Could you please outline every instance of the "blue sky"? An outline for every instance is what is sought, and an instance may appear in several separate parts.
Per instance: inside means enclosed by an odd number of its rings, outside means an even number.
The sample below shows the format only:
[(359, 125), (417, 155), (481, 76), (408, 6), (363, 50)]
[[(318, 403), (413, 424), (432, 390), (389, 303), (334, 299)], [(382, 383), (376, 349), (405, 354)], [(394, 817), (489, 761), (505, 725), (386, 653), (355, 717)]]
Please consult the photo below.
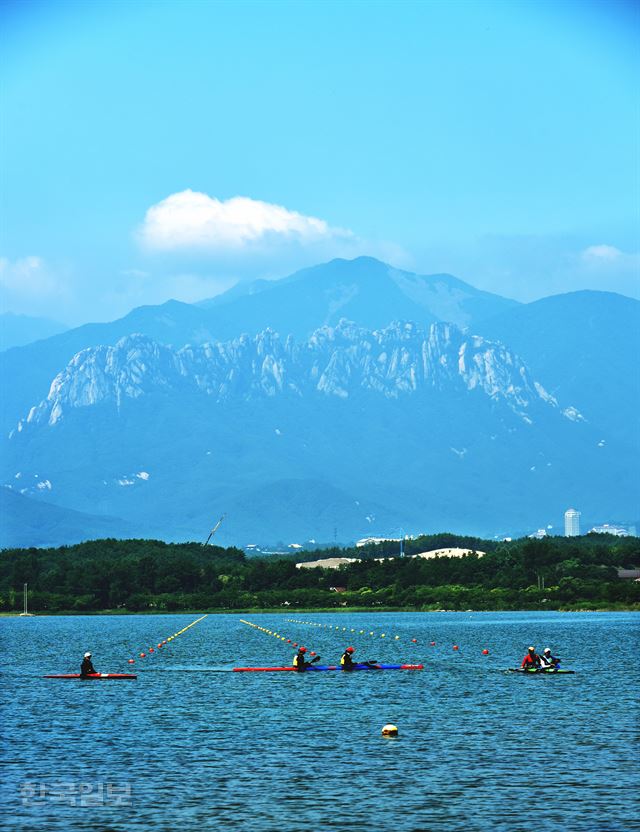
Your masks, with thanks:
[(638, 6), (627, 1), (467, 0), (408, 2), (104, 2), (85, 3), (27, 0), (2, 5), (4, 56), (0, 70), (2, 115), (1, 151), (0, 301), (4, 311), (43, 314), (71, 323), (114, 318), (138, 304), (208, 298), (242, 278), (281, 276), (299, 267), (335, 257), (370, 253), (395, 265), (424, 273), (448, 271), (479, 287), (522, 300), (583, 288), (601, 288), (639, 297), (638, 154), (640, 148)]

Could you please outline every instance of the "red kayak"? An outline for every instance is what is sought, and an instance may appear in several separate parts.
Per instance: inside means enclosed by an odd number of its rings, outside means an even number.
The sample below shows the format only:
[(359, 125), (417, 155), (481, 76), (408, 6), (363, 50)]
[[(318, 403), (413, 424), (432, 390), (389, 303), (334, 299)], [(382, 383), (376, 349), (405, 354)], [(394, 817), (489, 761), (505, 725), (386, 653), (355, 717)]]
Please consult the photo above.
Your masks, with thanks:
[(47, 675), (43, 678), (68, 679), (104, 680), (136, 679), (138, 675), (128, 674), (119, 674), (97, 673), (95, 674), (90, 674), (83, 676), (80, 674), (63, 674)]

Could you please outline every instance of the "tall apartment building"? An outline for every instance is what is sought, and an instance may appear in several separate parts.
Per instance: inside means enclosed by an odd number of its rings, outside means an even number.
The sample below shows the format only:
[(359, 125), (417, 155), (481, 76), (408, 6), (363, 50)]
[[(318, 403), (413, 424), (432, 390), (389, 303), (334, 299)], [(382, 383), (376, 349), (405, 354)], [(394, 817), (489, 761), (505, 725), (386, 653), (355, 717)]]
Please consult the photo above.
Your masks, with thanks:
[(564, 514), (565, 530), (565, 536), (580, 536), (580, 519), (581, 513), (573, 508), (569, 508)]

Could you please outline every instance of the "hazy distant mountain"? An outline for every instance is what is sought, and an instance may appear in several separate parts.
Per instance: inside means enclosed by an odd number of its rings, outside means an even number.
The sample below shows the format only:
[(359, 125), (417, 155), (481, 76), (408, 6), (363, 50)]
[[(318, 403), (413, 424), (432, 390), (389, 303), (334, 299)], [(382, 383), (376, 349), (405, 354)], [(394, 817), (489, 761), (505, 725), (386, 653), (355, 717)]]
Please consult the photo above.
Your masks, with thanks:
[(367, 328), (382, 327), (397, 319), (409, 319), (426, 326), (436, 320), (447, 320), (461, 325), (474, 324), (501, 311), (518, 305), (514, 302), (479, 290), (449, 275), (420, 276), (397, 270), (372, 258), (361, 257), (351, 261), (337, 260), (298, 272), (282, 280), (241, 284), (209, 302), (193, 305), (170, 301), (159, 306), (141, 306), (116, 322), (84, 325), (48, 340), (0, 355), (0, 378), (16, 380), (8, 388), (0, 409), (0, 431), (9, 432), (28, 406), (46, 396), (51, 379), (81, 349), (103, 345), (112, 345), (126, 335), (141, 333), (161, 343), (176, 347), (235, 338), (246, 332), (251, 335), (268, 328), (304, 339), (322, 325), (334, 325), (344, 316)]
[(589, 514), (637, 516), (633, 475), (626, 450), (585, 423), (569, 401), (556, 402), (508, 347), (463, 332), (451, 324), (437, 323), (426, 330), (415, 324), (394, 324), (374, 332), (345, 321), (334, 327), (322, 327), (306, 339), (282, 338), (272, 331), (211, 344), (173, 349), (140, 335), (78, 353), (51, 383), (49, 395), (26, 410), (3, 453), (2, 481), (32, 496), (83, 510), (120, 516), (153, 536), (197, 539), (219, 513), (228, 512), (220, 540), (309, 538), (346, 540), (383, 529), (438, 530), (445, 528), (488, 534), (508, 523), (514, 528), (535, 528), (573, 503)]
[(131, 529), (125, 521), (115, 518), (92, 515), (64, 508), (27, 497), (14, 490), (0, 486), (0, 548), (39, 546), (58, 546), (79, 542), (90, 539), (117, 536), (129, 536)]
[[(638, 517), (638, 408), (639, 302), (610, 293), (578, 292), (522, 305), (478, 291), (448, 275), (419, 276), (393, 269), (368, 257), (352, 261), (336, 260), (277, 281), (248, 282), (197, 306), (172, 301), (157, 307), (140, 307), (114, 323), (88, 325), (0, 354), (1, 406), (0, 481), (40, 504), (102, 515), (124, 535), (198, 539), (224, 510), (228, 516), (219, 533), (222, 543), (296, 539), (345, 540), (374, 532), (451, 530), (487, 534), (559, 524), (563, 510), (573, 504), (587, 517), (624, 519)], [(413, 324), (390, 324), (401, 317)]]
[(511, 309), (483, 323), (482, 332), (507, 344), (521, 356), (536, 377), (544, 380), (545, 387), (562, 401), (571, 401), (592, 425), (635, 445), (640, 445), (640, 301), (609, 292), (581, 291), (547, 298)]
[[(360, 257), (353, 260), (336, 259), (328, 263), (305, 269), (279, 281), (259, 281), (239, 285), (200, 306), (220, 315), (215, 328), (217, 338), (232, 338), (243, 332), (255, 333), (268, 327), (303, 339), (320, 326), (333, 326), (343, 317), (371, 329), (385, 326), (392, 320), (413, 320), (425, 326), (437, 320), (451, 322), (461, 326), (477, 326), (479, 322), (504, 310), (518, 306), (517, 302), (476, 289), (453, 276), (444, 274), (420, 275), (395, 269), (371, 257)], [(242, 323), (241, 330), (236, 326), (239, 319)]]
[(66, 326), (55, 321), (49, 319), (24, 315), (17, 315), (9, 312), (0, 314), (0, 352), (12, 347), (25, 345), (37, 340), (47, 338), (67, 330)]

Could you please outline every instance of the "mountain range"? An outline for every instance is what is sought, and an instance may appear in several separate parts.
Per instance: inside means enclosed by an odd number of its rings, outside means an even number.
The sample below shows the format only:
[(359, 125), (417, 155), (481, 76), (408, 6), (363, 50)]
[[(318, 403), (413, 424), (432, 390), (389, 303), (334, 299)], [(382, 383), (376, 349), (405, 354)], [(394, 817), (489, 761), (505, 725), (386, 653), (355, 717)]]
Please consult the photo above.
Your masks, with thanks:
[[(0, 355), (0, 371), (8, 394), (3, 398), (0, 482), (31, 505), (84, 513), (88, 530), (102, 517), (110, 533), (198, 540), (222, 511), (228, 515), (219, 533), (222, 542), (353, 539), (368, 534), (449, 530), (495, 535), (557, 522), (570, 503), (595, 520), (631, 520), (638, 516), (638, 375), (640, 303), (609, 292), (578, 292), (524, 305), (477, 290), (449, 275), (414, 276), (368, 258), (333, 261), (279, 280), (243, 284), (210, 301), (192, 305), (175, 302), (137, 309), (117, 322), (87, 325)], [(24, 544), (36, 541), (26, 522)]]

